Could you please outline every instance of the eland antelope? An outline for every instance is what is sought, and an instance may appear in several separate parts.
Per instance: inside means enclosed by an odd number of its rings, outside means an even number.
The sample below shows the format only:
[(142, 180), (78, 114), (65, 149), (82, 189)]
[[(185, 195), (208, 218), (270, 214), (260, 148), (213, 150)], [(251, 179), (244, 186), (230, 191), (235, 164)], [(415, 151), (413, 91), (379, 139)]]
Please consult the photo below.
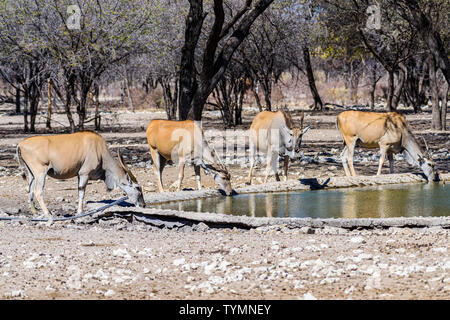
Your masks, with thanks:
[(145, 207), (142, 190), (134, 176), (125, 164), (120, 154), (117, 162), (112, 156), (104, 139), (95, 132), (87, 131), (82, 131), (77, 133), (48, 136), (36, 136), (28, 138), (20, 142), (17, 147), (17, 156), (20, 166), (23, 170), (22, 176), (25, 180), (27, 175), (29, 186), (28, 190), (30, 203), (33, 214), (37, 212), (34, 202), (35, 197), (45, 215), (49, 216), (50, 214), (43, 200), (43, 193), (46, 175), (56, 179), (67, 179), (78, 176), (78, 186), (79, 200), (77, 214), (81, 214), (83, 210), (85, 189), (89, 180), (103, 180), (109, 192), (117, 187), (122, 189), (136, 206)]
[(380, 148), (380, 157), (377, 175), (380, 175), (386, 154), (388, 158), (390, 166), (390, 173), (394, 172), (393, 166), (394, 162), (393, 154), (402, 153), (406, 161), (411, 165), (415, 165), (421, 168), (429, 181), (434, 180), (437, 176), (433, 162), (427, 147), (427, 152), (424, 152), (414, 137), (410, 130), (405, 117), (399, 113), (395, 112), (382, 113), (355, 111), (344, 111), (337, 116), (337, 126), (343, 138), (345, 146), (341, 156), (344, 169), (347, 176), (356, 176), (353, 164), (353, 160), (354, 150), (356, 145), (369, 149)]
[(263, 111), (256, 115), (252, 122), (250, 129), (250, 141), (249, 145), (250, 153), (250, 169), (246, 184), (251, 184), (252, 180), (252, 173), (255, 161), (256, 151), (267, 153), (267, 165), (264, 183), (266, 183), (271, 170), (275, 173), (276, 180), (280, 181), (278, 173), (278, 156), (284, 156), (284, 176), (287, 181), (287, 175), (289, 158), (294, 158), (295, 154), (299, 152), (303, 136), (310, 128), (309, 126), (303, 129), (304, 112), (302, 114), (299, 127), (294, 127), (292, 119), (288, 112), (281, 110), (275, 112), (269, 111)]
[(200, 167), (208, 174), (212, 175), (217, 185), (228, 195), (232, 195), (231, 178), (227, 169), (215, 151), (209, 147), (204, 137), (203, 132), (199, 124), (191, 120), (180, 121), (162, 120), (157, 119), (150, 122), (146, 131), (147, 139), (150, 149), (155, 174), (157, 178), (158, 187), (160, 192), (164, 192), (162, 181), (162, 173), (167, 161), (178, 161), (179, 169), (178, 180), (173, 183), (172, 186), (177, 186), (177, 190), (180, 191), (184, 174), (184, 168), (186, 160), (193, 160), (197, 184), (199, 190), (201, 189), (200, 172)]

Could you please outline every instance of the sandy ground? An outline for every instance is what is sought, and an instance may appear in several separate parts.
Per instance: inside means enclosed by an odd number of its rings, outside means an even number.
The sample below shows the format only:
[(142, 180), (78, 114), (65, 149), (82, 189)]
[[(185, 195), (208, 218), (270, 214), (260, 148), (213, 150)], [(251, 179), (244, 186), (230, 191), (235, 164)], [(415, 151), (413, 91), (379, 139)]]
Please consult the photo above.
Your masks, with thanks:
[[(212, 229), (203, 224), (174, 230), (160, 229), (118, 218), (93, 224), (75, 223), (56, 223), (51, 226), (32, 223), (0, 222), (0, 299), (202, 299), (298, 299), (308, 298), (329, 299), (450, 299), (449, 230), (440, 228), (412, 229), (362, 230), (348, 231), (341, 229), (290, 229), (279, 227), (246, 230)], [(104, 124), (110, 124), (111, 130), (100, 132), (114, 152), (119, 147), (146, 194), (157, 190), (144, 130), (151, 118), (165, 118), (163, 113), (145, 112), (133, 114), (125, 112), (116, 115), (104, 115)], [(338, 111), (331, 111), (322, 115), (306, 114), (305, 123), (313, 127), (303, 139), (303, 157), (290, 165), (290, 178), (337, 176), (343, 175), (342, 165), (337, 160), (343, 146), (334, 123)], [(19, 133), (21, 117), (3, 113), (0, 117), (0, 213), (12, 215), (30, 215), (26, 190), (27, 184), (18, 175), (17, 164), (14, 159), (15, 145), (28, 135)], [(430, 114), (407, 116), (416, 134), (424, 136), (434, 154), (438, 170), (449, 173), (449, 133), (429, 132)], [(45, 198), (50, 211), (57, 215), (76, 212), (77, 179), (58, 181), (49, 178), (46, 183)], [(373, 175), (377, 168), (377, 151), (360, 150), (355, 161), (355, 168), (360, 174)], [(107, 194), (104, 183), (92, 181), (88, 186), (86, 200), (96, 202), (124, 196), (119, 189)], [(245, 163), (229, 165), (233, 187), (244, 186), (248, 169)], [(178, 169), (174, 166), (168, 166), (163, 173), (166, 187), (176, 180)], [(196, 188), (193, 167), (187, 166), (183, 188)], [(207, 113), (205, 128), (219, 128), (221, 123), (215, 113)], [(418, 171), (402, 161), (396, 161), (396, 172)], [(249, 126), (254, 113), (244, 115), (244, 125), (236, 129), (237, 135)], [(202, 174), (203, 188), (216, 188), (213, 179)], [(255, 184), (261, 183), (265, 167), (261, 164), (256, 172)], [(64, 115), (55, 115), (59, 123), (65, 122)]]
[(237, 299), (450, 299), (450, 260), (448, 248), (450, 231), (441, 228), (346, 231), (342, 229), (328, 228), (315, 230), (306, 228), (291, 230), (277, 226), (246, 231), (234, 229), (210, 229), (203, 224), (174, 230), (161, 229), (120, 221), (114, 221), (86, 226), (78, 224), (31, 225), (15, 223), (0, 223), (0, 298), (6, 299)]

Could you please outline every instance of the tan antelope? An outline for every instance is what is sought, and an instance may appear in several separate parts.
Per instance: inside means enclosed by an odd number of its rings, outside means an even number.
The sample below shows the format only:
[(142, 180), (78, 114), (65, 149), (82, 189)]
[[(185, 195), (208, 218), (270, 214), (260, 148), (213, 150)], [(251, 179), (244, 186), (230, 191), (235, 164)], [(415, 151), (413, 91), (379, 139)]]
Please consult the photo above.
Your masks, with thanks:
[(252, 173), (255, 161), (257, 151), (267, 153), (267, 165), (264, 183), (266, 183), (271, 170), (275, 173), (276, 180), (280, 181), (278, 173), (278, 156), (284, 156), (284, 176), (287, 181), (289, 158), (294, 158), (295, 153), (299, 153), (303, 135), (311, 128), (309, 126), (303, 129), (304, 112), (302, 114), (299, 127), (294, 127), (292, 119), (287, 111), (279, 110), (275, 112), (269, 111), (263, 111), (256, 115), (252, 122), (250, 129), (250, 141), (249, 145), (250, 153), (250, 169), (246, 184), (251, 184), (252, 180)]
[(45, 215), (50, 215), (43, 199), (43, 193), (46, 176), (58, 179), (68, 179), (78, 176), (78, 188), (79, 198), (77, 214), (83, 212), (85, 190), (88, 180), (103, 180), (109, 192), (117, 187), (121, 188), (135, 205), (145, 207), (142, 190), (134, 176), (125, 164), (120, 154), (117, 162), (112, 156), (104, 139), (95, 132), (88, 131), (76, 132), (78, 133), (47, 136), (36, 136), (28, 138), (20, 142), (17, 147), (17, 155), (20, 165), (24, 170), (22, 175), (24, 179), (28, 176), (29, 189), (28, 190), (32, 213), (37, 213), (34, 202), (35, 196)]
[(178, 180), (171, 186), (177, 186), (177, 190), (180, 191), (184, 174), (184, 167), (187, 160), (193, 160), (197, 184), (199, 190), (201, 189), (200, 172), (200, 167), (208, 174), (212, 175), (217, 185), (224, 190), (227, 195), (232, 195), (231, 178), (227, 169), (220, 159), (215, 150), (210, 148), (204, 138), (203, 132), (200, 126), (195, 122), (191, 120), (180, 121), (160, 120), (152, 120), (149, 124), (146, 133), (153, 163), (154, 172), (157, 178), (158, 187), (160, 192), (164, 192), (162, 181), (162, 173), (167, 161), (178, 161), (179, 169)]
[(415, 165), (420, 167), (429, 181), (434, 180), (436, 176), (435, 167), (428, 150), (425, 153), (417, 142), (410, 130), (405, 117), (399, 113), (395, 112), (382, 113), (353, 111), (344, 111), (337, 116), (337, 126), (343, 138), (345, 146), (341, 156), (344, 169), (347, 176), (356, 176), (353, 164), (353, 156), (356, 145), (369, 149), (380, 148), (380, 157), (377, 175), (380, 175), (385, 158), (387, 154), (390, 166), (390, 173), (394, 172), (393, 166), (394, 162), (393, 154), (402, 153), (406, 161), (411, 165)]

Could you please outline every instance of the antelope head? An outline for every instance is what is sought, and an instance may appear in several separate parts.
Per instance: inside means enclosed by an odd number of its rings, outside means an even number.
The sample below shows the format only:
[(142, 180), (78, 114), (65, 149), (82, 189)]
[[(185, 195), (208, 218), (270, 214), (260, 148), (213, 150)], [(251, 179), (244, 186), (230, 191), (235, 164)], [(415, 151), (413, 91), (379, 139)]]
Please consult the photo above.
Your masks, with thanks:
[(426, 176), (429, 182), (432, 181), (439, 181), (439, 175), (435, 169), (435, 165), (433, 159), (432, 161), (432, 156), (429, 149), (425, 139), (422, 137), (423, 140), (426, 148), (426, 150), (423, 155), (419, 154), (417, 162), (418, 160), (419, 165)]
[(119, 150), (118, 154), (118, 158), (120, 166), (124, 171), (125, 175), (125, 179), (118, 179), (118, 185), (128, 196), (130, 200), (135, 206), (140, 207), (145, 207), (145, 201), (144, 201), (142, 189), (138, 183), (136, 178), (128, 168), (124, 161), (122, 156)]
[(221, 160), (214, 148), (211, 152), (211, 156), (214, 161), (213, 163), (204, 163), (200, 164), (206, 173), (211, 175), (218, 186), (225, 192), (227, 196), (232, 196), (231, 176), (228, 171), (226, 167)]

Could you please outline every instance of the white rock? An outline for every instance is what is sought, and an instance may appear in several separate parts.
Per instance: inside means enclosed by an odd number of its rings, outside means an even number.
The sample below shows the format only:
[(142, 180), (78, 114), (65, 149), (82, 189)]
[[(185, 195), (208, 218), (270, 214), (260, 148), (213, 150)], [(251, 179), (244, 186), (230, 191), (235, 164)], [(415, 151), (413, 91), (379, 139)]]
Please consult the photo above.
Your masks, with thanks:
[(11, 292), (11, 296), (14, 297), (27, 297), (26, 293), (23, 290), (19, 289), (21, 290), (16, 290)]
[(179, 258), (181, 259), (176, 259), (173, 261), (173, 265), (178, 266), (184, 263), (185, 263), (185, 258)]
[(427, 267), (425, 271), (428, 272), (434, 272), (438, 269), (434, 266), (429, 266), (431, 267)]
[(56, 291), (56, 290), (49, 285), (47, 285), (45, 289), (47, 292), (52, 293)]
[(230, 255), (234, 255), (238, 254), (241, 250), (238, 248), (231, 248), (229, 253)]
[(115, 291), (111, 289), (110, 289), (108, 290), (104, 293), (105, 298), (106, 297), (110, 297), (114, 295), (115, 293)]
[(347, 271), (348, 270), (354, 271), (358, 270), (358, 266), (354, 264), (350, 264), (345, 267)]
[(355, 288), (352, 284), (352, 286), (346, 289), (345, 289), (344, 293), (346, 294), (349, 294), (353, 292), (354, 290), (355, 292)]
[(365, 239), (364, 238), (360, 236), (355, 236), (357, 237), (352, 237), (349, 241), (356, 244), (359, 243), (366, 243)]
[(303, 295), (303, 300), (317, 300), (317, 299), (314, 295), (309, 292)]

